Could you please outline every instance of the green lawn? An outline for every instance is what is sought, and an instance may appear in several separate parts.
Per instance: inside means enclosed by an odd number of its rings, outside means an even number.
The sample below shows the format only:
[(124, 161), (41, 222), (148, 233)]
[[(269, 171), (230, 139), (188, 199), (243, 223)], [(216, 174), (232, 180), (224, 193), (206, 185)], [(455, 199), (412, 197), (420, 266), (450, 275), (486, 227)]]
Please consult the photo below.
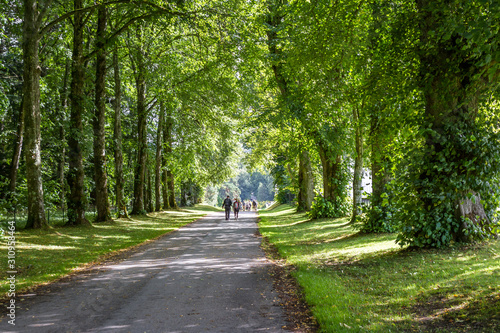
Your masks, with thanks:
[[(52, 281), (90, 263), (101, 261), (113, 253), (147, 241), (174, 230), (199, 218), (216, 209), (212, 207), (200, 205), (196, 207), (148, 214), (147, 216), (133, 216), (129, 219), (119, 219), (104, 223), (96, 223), (91, 227), (54, 227), (49, 230), (18, 230), (16, 234), (16, 258), (17, 280), (16, 287), (18, 292), (34, 286)], [(7, 254), (6, 237), (0, 237), (0, 251), (2, 260), (0, 274), (0, 298), (6, 294), (8, 287), (6, 278)]]
[(426, 249), (410, 251), (399, 247), (394, 241), (396, 236), (392, 234), (360, 235), (348, 224), (348, 219), (323, 219), (311, 221), (303, 214), (297, 214), (291, 206), (281, 205), (270, 211), (260, 211), (260, 231), (277, 249), (288, 265), (294, 267), (293, 274), (303, 288), (305, 296), (323, 332), (500, 332), (500, 240), (473, 245), (457, 247), (443, 250)]

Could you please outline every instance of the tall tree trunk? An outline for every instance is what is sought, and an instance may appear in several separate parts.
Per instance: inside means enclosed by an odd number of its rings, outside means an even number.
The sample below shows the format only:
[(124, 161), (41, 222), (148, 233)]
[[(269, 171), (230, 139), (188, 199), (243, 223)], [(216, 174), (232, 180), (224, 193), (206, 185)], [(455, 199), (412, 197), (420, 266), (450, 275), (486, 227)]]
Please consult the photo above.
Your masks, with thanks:
[(183, 181), (185, 182), (181, 182), (180, 187), (181, 194), (180, 195), (180, 206), (183, 207), (187, 207), (190, 195), (188, 186), (189, 186), (187, 181)]
[(9, 193), (14, 193), (16, 189), (17, 179), (17, 175), (22, 151), (24, 131), (25, 129), (25, 110), (23, 101), (21, 101), (21, 108), (19, 118), (16, 138), (17, 138), (16, 144), (14, 149), (13, 156), (11, 160), (11, 167), (9, 179), (9, 185), (8, 189)]
[(168, 196), (169, 189), (168, 184), (168, 156), (170, 147), (169, 146), (169, 127), (170, 117), (167, 116), (167, 118), (164, 122), (162, 129), (163, 138), (162, 143), (163, 147), (162, 162), (162, 181), (163, 185), (162, 189), (163, 207), (166, 210), (170, 208), (170, 204)]
[(354, 167), (353, 184), (353, 196), (352, 194), (353, 202), (352, 215), (350, 223), (355, 223), (357, 216), (361, 214), (362, 197), (363, 161), (363, 126), (360, 122), (359, 115), (359, 110), (356, 108), (354, 108), (353, 112), (355, 128), (356, 132), (355, 139), (356, 143), (355, 144), (356, 154)]
[(147, 119), (147, 112), (145, 102), (145, 69), (141, 52), (139, 49), (137, 60), (137, 67), (135, 75), (137, 95), (138, 134), (137, 141), (138, 150), (137, 157), (137, 162), (135, 170), (134, 189), (134, 202), (132, 212), (132, 214), (144, 214), (144, 189), (145, 175), (147, 151), (147, 127), (146, 123)]
[(323, 187), (324, 197), (327, 201), (331, 201), (340, 204), (339, 200), (343, 200), (339, 192), (341, 190), (339, 182), (341, 180), (342, 174), (341, 165), (342, 159), (341, 155), (332, 155), (328, 153), (328, 149), (327, 149), (322, 142), (317, 145), (323, 169)]
[(123, 185), (124, 181), (123, 170), (122, 137), (121, 112), (121, 81), (117, 46), (115, 45), (113, 56), (114, 79), (115, 83), (114, 92), (114, 130), (113, 134), (114, 140), (115, 177), (116, 189), (116, 204), (118, 213), (117, 214), (118, 218), (128, 217), (126, 206), (124, 199), (124, 190)]
[(160, 104), (159, 118), (157, 132), (156, 144), (155, 175), (155, 211), (161, 211), (161, 180), (162, 158), (162, 137), (164, 118), (164, 106), (163, 101)]
[(70, 68), (70, 60), (67, 58), (65, 66), (65, 71), (63, 80), (63, 84), (60, 95), (61, 100), (60, 103), (61, 110), (59, 116), (59, 139), (61, 143), (61, 153), (60, 159), (58, 165), (58, 176), (60, 187), (60, 199), (61, 209), (64, 209), (65, 201), (65, 192), (66, 188), (65, 179), (66, 149), (66, 135), (65, 130), (66, 114), (68, 106), (68, 79)]
[(146, 197), (146, 199), (147, 197), (145, 207), (147, 212), (153, 212), (153, 204), (152, 199), (153, 195), (152, 186), (152, 182), (151, 180), (152, 176), (149, 167), (146, 167), (147, 190)]
[(297, 211), (307, 211), (311, 209), (312, 202), (314, 198), (314, 178), (311, 163), (308, 152), (304, 150), (299, 156), (299, 170), (298, 177), (299, 185), (298, 204)]
[[(86, 201), (84, 185), (84, 178), (83, 157), (80, 142), (83, 138), (83, 129), (82, 116), (84, 112), (84, 91), (85, 73), (83, 53), (83, 41), (84, 18), (82, 13), (76, 12), (74, 15), (74, 23), (73, 50), (71, 74), (72, 78), (70, 94), (71, 105), (70, 126), (71, 135), (68, 138), (69, 171), (67, 179), (71, 191), (68, 200), (68, 225), (90, 225), (90, 223), (85, 217), (85, 211)], [(74, 10), (82, 9), (82, 0), (74, 0)]]
[(167, 173), (168, 196), (169, 200), (169, 204), (170, 208), (175, 209), (179, 208), (178, 207), (175, 198), (175, 191), (174, 176), (171, 170), (168, 170)]
[(105, 45), (107, 17), (107, 10), (104, 5), (100, 5), (98, 11), (96, 42), (97, 55), (96, 60), (95, 100), (95, 112), (93, 120), (93, 125), (94, 139), (93, 143), (94, 155), (94, 175), (96, 195), (96, 202), (97, 214), (95, 222), (103, 222), (111, 219), (110, 209), (108, 196), (106, 166), (107, 165), (105, 148), (106, 142), (105, 134), (106, 112), (105, 98), (106, 96), (106, 49)]
[(162, 192), (163, 209), (167, 211), (170, 207), (170, 204), (168, 195), (169, 191), (168, 182), (168, 172), (166, 164), (166, 154), (163, 154), (162, 163), (162, 184), (163, 182)]
[[(282, 23), (283, 18), (278, 12), (280, 4), (274, 4), (268, 1), (268, 8), (269, 12), (267, 22), (269, 28), (266, 32), (268, 39), (267, 43), (269, 52), (274, 60), (271, 66), (273, 71), (276, 82), (282, 97), (290, 111), (296, 114), (300, 114), (304, 109), (303, 102), (295, 97), (292, 90), (291, 92), (289, 86), (284, 74), (283, 64), (284, 62), (282, 50), (278, 45), (280, 38), (277, 33), (279, 27)], [(311, 206), (314, 195), (314, 179), (312, 174), (309, 170), (310, 166), (309, 156), (301, 154), (299, 157), (299, 167), (298, 184), (299, 192), (297, 196), (298, 204), (297, 211), (309, 210)]]
[[(439, 211), (440, 217), (430, 223), (440, 224), (435, 230), (441, 230), (442, 223), (446, 223), (451, 235), (450, 240), (471, 241), (476, 233), (473, 229), (476, 227), (487, 234), (492, 232), (492, 225), (485, 212), (480, 194), (474, 189), (481, 188), (475, 177), (483, 173), (484, 162), (476, 166), (486, 153), (469, 149), (463, 145), (463, 139), (481, 135), (475, 123), (482, 93), (497, 85), (500, 72), (496, 70), (496, 76), (490, 77), (484, 65), (478, 65), (478, 60), (473, 57), (465, 39), (460, 37), (458, 32), (447, 38), (435, 34), (450, 17), (446, 17), (447, 13), (443, 3), (427, 0), (416, 0), (416, 7), (419, 15), (418, 26), (420, 30), (419, 42), (422, 47), (419, 51), (420, 61), (419, 85), (425, 102), (426, 131), (424, 131), (425, 145), (424, 163), (431, 167), (423, 169), (419, 176), (420, 185), (417, 190), (422, 206), (431, 217)], [(434, 243), (446, 242), (446, 234)], [(484, 46), (497, 46), (489, 42), (485, 42)], [(425, 237), (425, 231), (421, 232), (421, 238)], [(490, 190), (483, 187), (484, 192)], [(474, 168), (468, 168), (471, 163)]]
[(23, 73), (23, 108), (25, 128), (24, 137), (24, 149), (26, 164), (26, 172), (28, 196), (28, 211), (27, 228), (47, 228), (48, 224), (45, 216), (44, 205), (44, 196), (42, 180), (41, 151), (41, 137), (40, 124), (41, 120), (40, 109), (40, 87), (39, 83), (40, 75), (40, 69), (38, 52), (39, 42), (39, 27), (41, 20), (37, 6), (37, 1), (33, 0), (24, 0), (24, 7), (23, 40), (23, 64), (24, 68)]
[[(168, 206), (173, 209), (178, 209), (177, 204), (175, 198), (175, 191), (174, 176), (172, 172), (167, 166), (166, 175), (166, 184), (168, 191)], [(165, 120), (165, 130), (164, 137), (165, 151), (165, 155), (169, 156), (172, 152), (172, 140), (173, 142), (172, 135), (173, 125), (174, 125), (172, 117), (168, 114)]]

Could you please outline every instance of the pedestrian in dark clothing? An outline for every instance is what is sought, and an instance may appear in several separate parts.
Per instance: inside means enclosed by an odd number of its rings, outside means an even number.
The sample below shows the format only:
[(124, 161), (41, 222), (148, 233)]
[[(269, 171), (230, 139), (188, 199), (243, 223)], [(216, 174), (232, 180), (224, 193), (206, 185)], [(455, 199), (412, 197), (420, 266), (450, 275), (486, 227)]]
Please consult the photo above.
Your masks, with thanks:
[(232, 201), (228, 195), (227, 197), (224, 201), (222, 206), (225, 210), (225, 219), (229, 221), (231, 208), (232, 204)]

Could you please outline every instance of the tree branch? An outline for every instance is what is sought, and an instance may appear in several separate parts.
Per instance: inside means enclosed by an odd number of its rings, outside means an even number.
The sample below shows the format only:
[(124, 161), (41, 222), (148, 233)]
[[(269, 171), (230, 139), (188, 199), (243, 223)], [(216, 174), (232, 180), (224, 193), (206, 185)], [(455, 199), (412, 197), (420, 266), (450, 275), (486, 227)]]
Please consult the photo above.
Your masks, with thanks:
[[(145, 14), (131, 19), (126, 23), (119, 29), (109, 36), (106, 40), (104, 44), (105, 47), (109, 45), (112, 40), (117, 36), (119, 35), (131, 25), (135, 22), (139, 20), (147, 18), (153, 16), (159, 12), (152, 12), (154, 13)], [(98, 52), (98, 49), (94, 50), (84, 57), (85, 60), (89, 59), (93, 56)]]
[[(84, 13), (93, 10), (102, 4), (97, 4), (95, 5), (80, 9), (71, 11), (65, 14), (50, 22), (44, 27), (40, 30), (39, 34), (39, 38), (40, 38), (52, 28), (52, 27), (68, 18), (79, 12), (83, 12)], [(133, 1), (131, 0), (118, 0), (114, 1), (103, 3), (107, 6), (122, 3), (129, 3)]]
[(43, 17), (45, 17), (45, 15), (52, 2), (52, 0), (48, 0), (43, 6), (41, 9), (40, 13), (38, 16), (36, 24), (39, 28), (42, 23)]
[(149, 1), (129, 0), (114, 0), (116, 1), (111, 1), (100, 4), (93, 5), (88, 7), (72, 11), (65, 14), (50, 22), (44, 27), (39, 31), (39, 37), (43, 36), (46, 33), (54, 26), (60, 22), (72, 16), (78, 12), (87, 12), (93, 10), (99, 6), (103, 5), (108, 6), (123, 3), (130, 3), (136, 5), (140, 4), (144, 4), (152, 8), (156, 8), (156, 14), (160, 13), (167, 13), (174, 16), (190, 16), (204, 11), (183, 12), (177, 11), (170, 8), (166, 8), (153, 3)]

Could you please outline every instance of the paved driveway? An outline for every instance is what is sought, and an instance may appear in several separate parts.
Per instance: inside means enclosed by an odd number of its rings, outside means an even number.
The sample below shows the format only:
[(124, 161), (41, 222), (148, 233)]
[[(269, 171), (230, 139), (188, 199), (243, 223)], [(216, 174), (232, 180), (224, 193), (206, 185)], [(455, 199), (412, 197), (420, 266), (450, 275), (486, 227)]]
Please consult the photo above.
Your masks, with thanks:
[(0, 323), (0, 332), (212, 332), (283, 332), (282, 327), (286, 324), (284, 314), (272, 286), (272, 278), (268, 275), (269, 264), (260, 248), (260, 238), (256, 237), (256, 214), (252, 212), (241, 212), (239, 221), (226, 221), (223, 213), (215, 213), (144, 246), (120, 262), (107, 264), (96, 272), (55, 284), (50, 294), (34, 296), (21, 305), (16, 314), (16, 326), (7, 325), (5, 317)]

